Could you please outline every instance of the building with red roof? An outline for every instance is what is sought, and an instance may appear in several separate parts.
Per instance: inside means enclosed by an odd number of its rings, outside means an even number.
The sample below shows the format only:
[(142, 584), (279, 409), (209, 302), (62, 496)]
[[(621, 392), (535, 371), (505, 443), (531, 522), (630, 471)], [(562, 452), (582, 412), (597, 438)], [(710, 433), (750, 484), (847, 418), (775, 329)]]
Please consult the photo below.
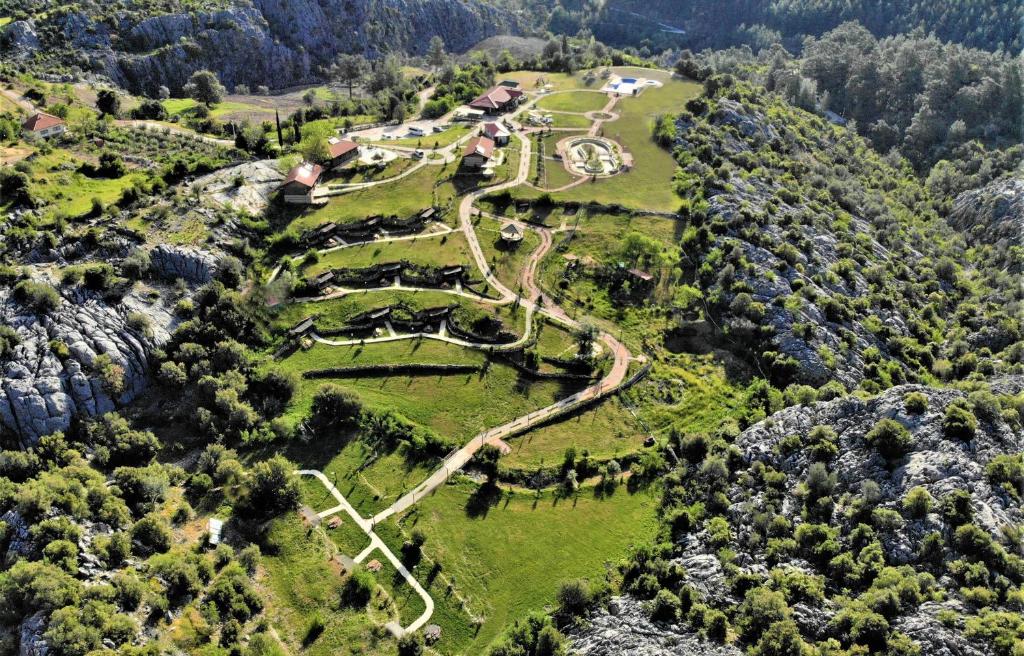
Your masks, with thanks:
[(505, 112), (515, 108), (520, 103), (524, 96), (524, 92), (520, 89), (498, 85), (469, 103), (469, 107), (482, 111), (488, 114), (496, 114)]
[(314, 193), (324, 169), (319, 165), (308, 162), (302, 162), (290, 171), (279, 188), (285, 203), (304, 204), (312, 204)]
[(463, 158), (462, 162), (464, 167), (475, 169), (483, 168), (491, 159), (494, 153), (495, 146), (495, 142), (487, 137), (481, 136), (470, 140), (466, 145), (463, 151)]
[(331, 137), (328, 141), (328, 151), (330, 159), (327, 168), (332, 169), (339, 167), (359, 156), (360, 151), (359, 146), (356, 142), (347, 139), (343, 139), (336, 137)]
[(494, 141), (496, 145), (501, 146), (508, 145), (511, 135), (508, 129), (500, 123), (496, 122), (486, 122), (483, 126), (481, 131), (483, 135)]
[(26, 139), (39, 138), (48, 138), (61, 135), (66, 131), (66, 124), (61, 118), (42, 112), (38, 112), (30, 117), (22, 123), (23, 134)]

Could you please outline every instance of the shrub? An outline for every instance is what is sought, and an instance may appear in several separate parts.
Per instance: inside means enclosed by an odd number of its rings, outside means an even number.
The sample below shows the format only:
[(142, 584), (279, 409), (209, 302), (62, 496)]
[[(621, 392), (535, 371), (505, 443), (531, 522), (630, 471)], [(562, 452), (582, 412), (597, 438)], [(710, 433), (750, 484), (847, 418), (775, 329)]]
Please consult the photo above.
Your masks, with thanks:
[(992, 485), (1001, 487), (1019, 498), (1024, 491), (1024, 457), (1020, 454), (1003, 454), (995, 457), (986, 465), (986, 474)]
[(61, 297), (54, 288), (47, 284), (24, 279), (14, 287), (14, 298), (20, 303), (28, 307), (40, 315), (56, 310), (61, 304)]
[(680, 601), (678, 597), (668, 590), (663, 589), (658, 591), (651, 603), (650, 614), (652, 621), (673, 622), (678, 619), (680, 611)]
[(928, 397), (922, 393), (918, 392), (910, 392), (905, 395), (903, 399), (905, 411), (912, 414), (922, 414), (928, 409)]
[(928, 490), (923, 487), (918, 486), (909, 490), (902, 503), (904, 512), (909, 518), (918, 519), (923, 519), (931, 510), (933, 499)]
[(420, 656), (423, 654), (424, 646), (422, 635), (418, 633), (406, 633), (398, 641), (398, 656)]
[(141, 556), (147, 556), (156, 553), (166, 552), (171, 547), (171, 535), (165, 520), (155, 513), (145, 516), (133, 525), (130, 532), (131, 537), (135, 546), (135, 552)]
[(967, 402), (962, 399), (957, 399), (949, 404), (946, 408), (942, 424), (945, 435), (953, 439), (969, 440), (974, 437), (977, 427), (977, 421)]
[(791, 612), (782, 593), (762, 587), (758, 587), (747, 591), (744, 600), (738, 609), (736, 620), (738, 628), (745, 639), (752, 641), (765, 632), (772, 624), (789, 619)]
[(311, 422), (322, 428), (334, 427), (339, 428), (350, 428), (358, 421), (362, 408), (362, 404), (356, 395), (336, 385), (328, 384), (320, 387), (313, 399), (311, 411)]
[(887, 460), (892, 461), (904, 455), (909, 449), (913, 443), (913, 438), (907, 429), (901, 424), (893, 419), (885, 418), (876, 423), (874, 427), (865, 435), (865, 441)]
[(560, 586), (557, 595), (559, 615), (567, 619), (582, 617), (589, 609), (594, 601), (588, 579), (576, 579), (563, 582)]
[(293, 475), (294, 465), (282, 456), (276, 455), (269, 459), (258, 463), (251, 469), (249, 477), (246, 482), (244, 506), (258, 517), (268, 517), (280, 514), (297, 506), (300, 498), (299, 486)]

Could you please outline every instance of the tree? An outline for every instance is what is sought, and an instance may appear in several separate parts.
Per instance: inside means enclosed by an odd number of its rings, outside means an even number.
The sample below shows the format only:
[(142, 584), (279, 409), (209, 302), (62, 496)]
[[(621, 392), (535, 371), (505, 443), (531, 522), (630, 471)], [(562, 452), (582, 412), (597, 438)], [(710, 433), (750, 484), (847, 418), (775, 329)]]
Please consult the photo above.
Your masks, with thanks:
[(101, 89), (98, 93), (96, 102), (97, 108), (103, 115), (109, 115), (116, 118), (120, 111), (121, 104), (120, 97), (116, 91), (109, 89)]
[(320, 428), (337, 427), (351, 427), (357, 422), (362, 410), (361, 402), (356, 395), (336, 385), (328, 384), (320, 387), (314, 397), (311, 410), (311, 422)]
[(422, 636), (418, 633), (405, 633), (398, 641), (398, 652), (399, 656), (421, 656), (423, 653), (424, 645)]
[(300, 494), (298, 484), (292, 473), (296, 467), (282, 455), (276, 455), (269, 459), (258, 463), (251, 469), (246, 485), (245, 504), (250, 511), (262, 517), (274, 516), (294, 508), (298, 505)]
[(558, 612), (560, 616), (569, 619), (583, 616), (594, 602), (588, 579), (576, 579), (563, 582), (560, 587), (557, 594), (558, 606)]
[(190, 77), (189, 81), (182, 89), (188, 96), (207, 107), (211, 107), (222, 101), (226, 91), (214, 72), (205, 69), (194, 72)]
[(429, 43), (427, 55), (427, 61), (433, 68), (438, 69), (442, 68), (445, 64), (447, 59), (444, 42), (441, 36), (436, 35), (431, 38)]
[(353, 88), (355, 84), (363, 79), (369, 68), (367, 61), (362, 55), (354, 54), (340, 54), (333, 65), (330, 70), (332, 78), (347, 85), (350, 99), (353, 97)]
[(370, 573), (361, 567), (357, 567), (351, 573), (343, 584), (341, 592), (341, 601), (345, 606), (353, 608), (364, 608), (370, 601), (376, 586), (376, 581)]

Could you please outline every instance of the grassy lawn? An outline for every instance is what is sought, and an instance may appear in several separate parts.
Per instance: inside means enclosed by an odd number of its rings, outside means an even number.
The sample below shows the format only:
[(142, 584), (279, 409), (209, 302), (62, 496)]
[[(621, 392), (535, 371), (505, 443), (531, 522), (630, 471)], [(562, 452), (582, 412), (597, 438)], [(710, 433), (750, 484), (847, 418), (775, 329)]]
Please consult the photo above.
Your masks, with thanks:
[[(317, 326), (322, 330), (339, 328), (345, 325), (352, 316), (368, 310), (391, 305), (401, 304), (413, 311), (442, 306), (457, 305), (480, 310), (501, 318), (509, 329), (518, 330), (521, 323), (520, 315), (512, 316), (510, 307), (479, 303), (467, 298), (435, 291), (396, 290), (386, 290), (357, 292), (335, 299), (288, 304), (275, 316), (274, 326), (282, 331), (308, 316), (317, 316)], [(288, 362), (299, 356), (296, 354), (284, 361)]]
[(335, 185), (352, 184), (388, 179), (400, 175), (417, 164), (418, 162), (411, 158), (399, 157), (381, 167), (360, 165), (347, 168), (340, 171), (332, 172), (327, 180), (328, 187), (334, 187)]
[(291, 222), (291, 226), (303, 230), (329, 222), (344, 223), (356, 221), (377, 214), (408, 217), (435, 204), (444, 204), (446, 199), (435, 193), (434, 188), (440, 177), (445, 177), (452, 172), (447, 167), (425, 166), (399, 181), (379, 185), (337, 196), (331, 197), (325, 206), (304, 211)]
[(606, 106), (609, 100), (608, 94), (589, 91), (576, 91), (570, 92), (556, 93), (541, 97), (536, 104), (536, 108), (552, 111), (582, 113), (601, 110)]
[[(357, 394), (368, 407), (382, 409), (389, 408), (460, 443), (481, 431), (504, 423), (529, 412), (548, 405), (576, 391), (577, 385), (553, 381), (525, 379), (514, 368), (493, 362), (485, 371), (453, 375), (395, 376), (339, 379), (335, 382)], [(355, 363), (395, 362), (479, 364), (483, 356), (474, 351), (432, 340), (405, 340), (395, 343), (373, 344), (361, 347), (335, 347), (318, 345), (307, 351), (297, 353), (281, 363), (282, 367), (296, 372)], [(302, 380), (285, 417), (295, 421), (307, 415), (315, 391), (331, 379)]]
[[(278, 547), (275, 553), (264, 553), (263, 566), (256, 583), (263, 590), (266, 603), (265, 614), (290, 653), (301, 653), (311, 656), (350, 653), (353, 646), (359, 645), (364, 656), (391, 656), (397, 653), (396, 643), (386, 634), (375, 630), (376, 626), (387, 622), (390, 618), (376, 608), (376, 599), (365, 609), (341, 608), (339, 601), (342, 577), (340, 567), (329, 561), (333, 547), (318, 530), (309, 533), (295, 513), (274, 520), (270, 530), (270, 538)], [(325, 631), (311, 644), (302, 646), (313, 614), (318, 614), (325, 622)]]
[[(428, 589), (435, 599), (445, 594), (445, 581), (454, 581), (454, 591), (463, 597), (472, 614), (485, 619), (478, 633), (467, 636), (440, 614), (436, 620), (442, 627), (442, 636), (453, 633), (463, 641), (441, 647), (443, 653), (480, 654), (510, 621), (552, 603), (562, 580), (583, 577), (603, 579), (608, 564), (624, 556), (631, 546), (647, 542), (656, 532), (656, 496), (642, 492), (630, 495), (622, 486), (608, 498), (598, 500), (585, 488), (577, 499), (556, 500), (550, 496), (517, 493), (490, 508), (485, 514), (467, 514), (467, 503), (477, 486), (468, 482), (444, 486), (398, 520), (406, 532), (417, 526), (427, 535), (424, 554), (441, 565), (443, 572)], [(397, 520), (391, 519), (381, 529), (381, 536), (395, 547), (401, 545), (401, 536), (385, 529)]]
[(630, 414), (618, 397), (611, 397), (595, 407), (567, 417), (556, 423), (538, 428), (508, 441), (513, 451), (501, 459), (501, 466), (510, 469), (530, 469), (558, 466), (567, 448), (575, 447), (578, 454), (588, 453), (593, 457), (604, 460), (618, 457), (635, 452), (641, 448), (646, 435), (639, 424)]
[[(520, 86), (527, 91), (534, 91), (544, 84), (550, 84), (555, 91), (588, 88), (583, 79), (583, 72), (578, 72), (573, 74), (540, 72), (536, 71), (515, 71), (498, 75), (499, 80), (513, 80), (519, 82)], [(596, 83), (590, 88), (600, 88), (600, 84)]]
[(472, 265), (472, 259), (466, 239), (462, 232), (453, 232), (438, 236), (426, 235), (415, 239), (367, 244), (348, 247), (321, 255), (319, 261), (304, 271), (304, 275), (314, 275), (327, 270), (346, 267), (353, 268), (367, 267), (379, 263), (407, 260), (416, 264), (441, 267), (459, 264)]
[[(230, 114), (248, 112), (264, 114), (268, 113), (267, 109), (258, 105), (237, 101), (225, 100), (210, 108), (210, 117), (215, 118), (222, 118)], [(198, 103), (190, 98), (171, 98), (161, 101), (169, 115), (182, 115), (190, 113), (197, 107)]]
[(556, 128), (575, 128), (588, 129), (592, 126), (592, 121), (584, 116), (578, 114), (556, 113), (551, 113), (552, 122), (551, 127)]

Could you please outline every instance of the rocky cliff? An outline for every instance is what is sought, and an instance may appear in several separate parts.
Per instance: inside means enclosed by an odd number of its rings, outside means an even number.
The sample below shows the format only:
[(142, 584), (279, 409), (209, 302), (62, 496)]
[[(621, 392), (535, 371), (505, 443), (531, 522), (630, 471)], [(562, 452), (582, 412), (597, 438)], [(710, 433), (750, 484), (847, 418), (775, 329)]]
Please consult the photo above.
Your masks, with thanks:
[[(69, 292), (58, 309), (40, 316), (19, 305), (5, 290), (0, 290), (0, 323), (13, 327), (20, 342), (4, 361), (0, 361), (0, 431), (15, 435), (24, 447), (34, 444), (41, 436), (68, 429), (73, 418), (78, 415), (90, 416), (110, 411), (134, 398), (144, 389), (147, 378), (149, 353), (153, 346), (149, 338), (129, 326), (124, 308), (111, 307), (99, 299), (81, 292)], [(111, 365), (106, 375), (96, 370), (97, 358), (106, 354)]]
[(373, 58), (389, 51), (424, 54), (431, 37), (440, 35), (450, 51), (461, 52), (491, 35), (517, 32), (519, 26), (514, 15), (484, 2), (458, 0), (238, 0), (221, 9), (151, 15), (122, 12), (104, 17), (78, 10), (49, 19), (16, 22), (7, 28), (5, 41), (10, 55), (27, 58), (40, 49), (59, 49), (69, 44), (77, 52), (75, 59), (134, 92), (154, 93), (161, 84), (179, 90), (193, 71), (204, 68), (214, 70), (229, 89), (238, 84), (284, 87), (318, 80), (318, 67), (329, 65), (338, 53), (361, 53)]

